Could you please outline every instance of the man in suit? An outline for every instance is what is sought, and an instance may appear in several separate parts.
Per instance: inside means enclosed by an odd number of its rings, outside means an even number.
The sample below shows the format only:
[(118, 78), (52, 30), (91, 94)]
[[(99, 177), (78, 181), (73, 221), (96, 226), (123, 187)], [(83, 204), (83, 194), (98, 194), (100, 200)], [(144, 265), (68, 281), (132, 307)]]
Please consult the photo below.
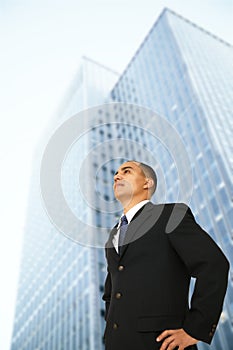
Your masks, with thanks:
[[(227, 286), (229, 264), (223, 253), (210, 237), (195, 221), (190, 209), (183, 203), (156, 205), (151, 203), (150, 199), (156, 188), (156, 175), (152, 168), (145, 164), (134, 161), (128, 161), (120, 166), (114, 177), (114, 195), (121, 202), (123, 209), (123, 214), (120, 222), (114, 227), (106, 244), (106, 254), (108, 269), (103, 298), (106, 304), (106, 327), (104, 335), (106, 350), (150, 350), (197, 349), (196, 344), (199, 340), (210, 343), (215, 332), (220, 315)], [(190, 305), (188, 299), (190, 278), (195, 276), (196, 282)]]

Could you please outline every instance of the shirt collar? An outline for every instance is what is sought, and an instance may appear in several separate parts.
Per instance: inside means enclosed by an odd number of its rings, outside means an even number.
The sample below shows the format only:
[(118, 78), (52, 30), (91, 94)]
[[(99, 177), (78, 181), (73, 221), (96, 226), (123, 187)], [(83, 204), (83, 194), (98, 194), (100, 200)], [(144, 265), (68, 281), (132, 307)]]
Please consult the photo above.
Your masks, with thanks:
[(138, 203), (133, 207), (125, 214), (124, 213), (120, 216), (126, 215), (128, 222), (129, 223), (130, 223), (135, 214), (139, 211), (138, 210), (142, 208), (146, 203), (150, 202), (150, 200), (144, 200)]

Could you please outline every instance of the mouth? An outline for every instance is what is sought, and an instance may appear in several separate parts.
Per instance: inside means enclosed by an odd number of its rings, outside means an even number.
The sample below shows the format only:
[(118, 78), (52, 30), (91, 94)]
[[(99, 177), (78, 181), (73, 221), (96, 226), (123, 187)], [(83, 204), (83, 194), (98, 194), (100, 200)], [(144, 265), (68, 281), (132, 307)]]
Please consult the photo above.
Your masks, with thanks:
[(116, 188), (123, 187), (125, 185), (122, 183), (115, 183), (114, 186)]

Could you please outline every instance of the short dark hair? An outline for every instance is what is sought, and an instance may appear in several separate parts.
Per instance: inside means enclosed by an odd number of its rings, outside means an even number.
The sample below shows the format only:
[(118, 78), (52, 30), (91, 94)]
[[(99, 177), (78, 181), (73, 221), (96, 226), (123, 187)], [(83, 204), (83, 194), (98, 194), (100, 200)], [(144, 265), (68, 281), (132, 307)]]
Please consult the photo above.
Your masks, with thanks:
[(151, 189), (151, 196), (153, 195), (156, 189), (157, 185), (157, 176), (153, 168), (150, 166), (144, 163), (138, 162), (139, 164), (139, 166), (142, 170), (145, 175), (145, 177), (150, 178), (152, 179), (154, 184), (153, 185)]
[(150, 166), (144, 163), (134, 160), (129, 160), (129, 162), (134, 162), (138, 164), (145, 176), (145, 177), (150, 178), (152, 179), (154, 184), (150, 190), (151, 194), (151, 196), (153, 195), (156, 189), (157, 185), (157, 176), (153, 168)]

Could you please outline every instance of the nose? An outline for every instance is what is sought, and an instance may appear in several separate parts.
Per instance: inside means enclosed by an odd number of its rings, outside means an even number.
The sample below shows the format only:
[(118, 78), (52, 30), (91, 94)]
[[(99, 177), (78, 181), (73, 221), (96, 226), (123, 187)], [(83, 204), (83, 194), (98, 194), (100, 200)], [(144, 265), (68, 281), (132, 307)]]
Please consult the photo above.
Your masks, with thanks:
[(114, 177), (114, 182), (115, 182), (122, 179), (122, 175), (119, 173), (117, 173)]

